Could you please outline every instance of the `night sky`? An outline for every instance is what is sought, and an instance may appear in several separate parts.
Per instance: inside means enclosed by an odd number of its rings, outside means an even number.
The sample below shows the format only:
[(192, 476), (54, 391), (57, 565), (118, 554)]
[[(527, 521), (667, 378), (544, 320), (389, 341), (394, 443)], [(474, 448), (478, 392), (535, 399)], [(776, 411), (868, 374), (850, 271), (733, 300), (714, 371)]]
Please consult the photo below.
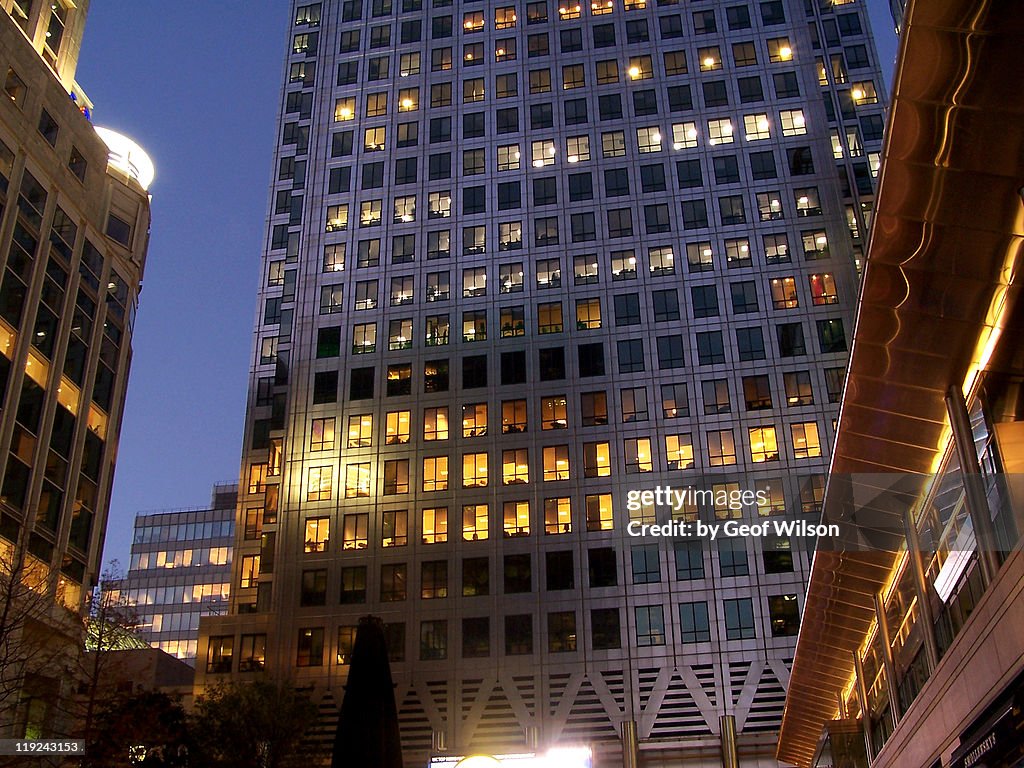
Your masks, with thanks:
[[(134, 356), (118, 457), (104, 557), (127, 567), (133, 519), (137, 512), (206, 506), (214, 482), (237, 482), (258, 283), (260, 248), (265, 227), (275, 122), (288, 36), (289, 3), (279, 0), (184, 0), (175, 4), (150, 0), (91, 0), (77, 80), (95, 104), (94, 123), (129, 135), (149, 153), (155, 164), (151, 240), (133, 342)], [(895, 55), (895, 42), (887, 0), (869, 0), (871, 20), (888, 84)]]

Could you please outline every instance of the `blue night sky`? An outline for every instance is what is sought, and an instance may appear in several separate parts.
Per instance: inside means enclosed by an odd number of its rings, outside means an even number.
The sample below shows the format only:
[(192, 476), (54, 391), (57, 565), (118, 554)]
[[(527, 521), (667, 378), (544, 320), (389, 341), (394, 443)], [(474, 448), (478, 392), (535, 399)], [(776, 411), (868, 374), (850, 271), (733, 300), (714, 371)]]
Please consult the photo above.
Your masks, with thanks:
[[(288, 32), (288, 2), (225, 0), (168, 3), (155, 0), (92, 0), (76, 79), (95, 103), (94, 122), (130, 136), (148, 151), (156, 166), (151, 240), (133, 343), (134, 352), (103, 562), (116, 558), (127, 568), (133, 519), (136, 512), (205, 506), (214, 482), (237, 481), (262, 238), (265, 225), (274, 131)], [(887, 0), (868, 0), (888, 86), (896, 45)]]

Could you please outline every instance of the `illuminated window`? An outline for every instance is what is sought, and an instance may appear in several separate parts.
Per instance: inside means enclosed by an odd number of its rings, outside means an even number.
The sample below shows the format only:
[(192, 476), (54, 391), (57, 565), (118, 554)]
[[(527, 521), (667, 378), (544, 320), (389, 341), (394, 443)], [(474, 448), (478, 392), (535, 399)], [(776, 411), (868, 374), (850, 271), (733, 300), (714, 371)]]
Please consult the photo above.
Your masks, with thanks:
[(380, 225), (382, 220), (382, 200), (376, 200), (363, 201), (360, 206), (360, 226), (365, 227)]
[(368, 545), (368, 536), (369, 518), (368, 514), (363, 513), (359, 514), (346, 514), (343, 518), (343, 539), (342, 546), (343, 550), (347, 550), (366, 549)]
[(601, 133), (602, 143), (602, 156), (606, 158), (625, 156), (626, 152), (625, 145), (625, 138), (623, 130)]
[(387, 412), (386, 416), (385, 431), (385, 443), (391, 445), (408, 443), (410, 438), (410, 424), (411, 418), (409, 410)]
[(550, 70), (546, 69), (540, 69), (529, 71), (529, 89), (531, 94), (546, 93), (551, 91), (551, 75)]
[[(448, 439), (448, 409), (445, 405), (444, 407), (428, 408), (424, 410), (424, 441), (436, 441)], [(445, 466), (445, 471), (447, 471), (447, 466)], [(447, 458), (444, 462), (447, 464)], [(433, 490), (440, 490), (436, 488)]]
[(495, 21), (494, 25), (495, 29), (515, 28), (517, 20), (516, 10), (514, 6), (507, 6), (501, 7), (495, 9)]
[(778, 461), (779, 457), (775, 426), (769, 427), (756, 427), (748, 429), (750, 444), (751, 460), (755, 463)]
[(393, 217), (394, 223), (403, 223), (415, 221), (416, 215), (416, 195), (404, 196), (396, 197), (394, 201), (394, 215)]
[(677, 123), (672, 125), (673, 141), (673, 149), (678, 150), (688, 148), (693, 148), (698, 146), (698, 133), (696, 123), (692, 122)]
[(475, 11), (473, 12), (464, 13), (463, 24), (463, 28), (466, 33), (480, 32), (484, 29), (485, 24), (483, 11)]
[(686, 247), (687, 255), (688, 268), (690, 272), (696, 272), (713, 271), (714, 265), (712, 243), (704, 241), (705, 242), (688, 243)]
[(517, 56), (517, 46), (515, 37), (495, 40), (495, 61), (500, 62), (516, 60)]
[(653, 153), (662, 151), (662, 138), (660, 130), (657, 126), (636, 128), (638, 149), (639, 153)]
[(501, 307), (499, 320), (501, 338), (507, 338), (525, 335), (525, 307), (521, 306)]
[(784, 218), (784, 212), (782, 206), (780, 193), (776, 191), (756, 193), (756, 200), (760, 221), (776, 220), (780, 220)]
[(544, 447), (542, 456), (543, 462), (543, 478), (544, 482), (570, 479), (570, 470), (569, 449), (568, 445)]
[(474, 66), (484, 64), (484, 47), (483, 43), (473, 43), (463, 45), (463, 58), (465, 66)]
[(335, 418), (320, 418), (312, 420), (311, 428), (310, 451), (319, 451), (330, 450), (334, 448), (335, 434)]
[(486, 267), (472, 267), (463, 270), (463, 296), (468, 298), (482, 296), (486, 294)]
[(516, 449), (504, 450), (502, 454), (502, 480), (504, 485), (527, 483), (529, 479), (528, 449)]
[(641, 10), (647, 7), (647, 0), (624, 0), (624, 8), (626, 11)]
[(335, 232), (347, 229), (349, 218), (349, 208), (348, 204), (336, 204), (327, 207), (325, 227), (325, 232)]
[(448, 541), (448, 510), (446, 506), (436, 508), (423, 508), (421, 517), (422, 525), (422, 543), (427, 544), (443, 543)]
[(502, 145), (497, 147), (497, 168), (498, 172), (505, 171), (519, 170), (520, 166), (520, 149), (518, 144)]
[(326, 552), (329, 540), (330, 519), (326, 517), (318, 517), (305, 520), (305, 537), (304, 552), (309, 553)]
[(368, 152), (384, 151), (385, 147), (386, 127), (375, 127), (373, 128), (367, 128), (364, 133), (364, 150)]
[(476, 404), (468, 404), (462, 406), (462, 437), (469, 438), (484, 436), (487, 432), (487, 403), (478, 403)]
[(553, 140), (538, 140), (531, 143), (531, 158), (533, 167), (542, 167), (555, 164), (556, 148)]
[(256, 587), (260, 568), (260, 555), (246, 555), (242, 557), (242, 561), (239, 586), (242, 588)]
[(653, 471), (653, 459), (651, 447), (651, 442), (649, 438), (626, 438), (624, 442), (624, 457), (625, 469), (626, 473), (648, 472)]
[(451, 216), (451, 195), (447, 190), (442, 192), (431, 192), (428, 197), (428, 218), (446, 218)]
[(678, 470), (689, 469), (694, 466), (694, 456), (691, 434), (673, 434), (665, 436), (666, 456), (666, 465), (668, 470)]
[(570, 20), (580, 18), (581, 12), (581, 5), (578, 3), (574, 3), (569, 0), (562, 0), (558, 10), (560, 20)]
[(700, 70), (704, 72), (718, 70), (722, 68), (722, 58), (720, 50), (717, 45), (698, 49), (698, 60)]
[(604, 441), (600, 442), (584, 443), (583, 447), (584, 459), (584, 477), (607, 477), (611, 476), (610, 442)]
[(502, 434), (519, 434), (527, 431), (527, 405), (525, 400), (510, 400), (502, 402)]
[(721, 119), (708, 120), (708, 143), (713, 146), (724, 144), (729, 144), (733, 142), (733, 129), (731, 120), (727, 118)]
[(794, 450), (795, 459), (813, 458), (822, 456), (817, 422), (810, 422), (796, 423), (791, 425), (791, 433)]
[(463, 312), (463, 329), (462, 334), (464, 343), (482, 341), (486, 339), (486, 311)]
[(567, 138), (567, 162), (573, 163), (589, 161), (591, 159), (590, 150), (589, 136), (584, 135), (582, 136), (573, 136)]
[(823, 305), (834, 304), (838, 302), (838, 298), (834, 279), (832, 275), (828, 273), (821, 274), (813, 274), (808, 277), (813, 305)]
[(614, 9), (614, 4), (613, 0), (592, 0), (591, 5), (591, 15), (597, 16), (612, 13)]
[(627, 73), (631, 80), (641, 80), (653, 78), (653, 65), (651, 56), (643, 55), (645, 56), (638, 56), (630, 57)]
[(446, 491), (448, 487), (448, 457), (444, 456), (438, 456), (436, 457), (424, 457), (422, 465), (423, 469), (422, 490), (426, 492)]
[(554, 535), (572, 532), (571, 503), (569, 497), (545, 498), (544, 501), (545, 534)]
[(502, 294), (522, 291), (524, 287), (524, 278), (523, 265), (519, 262), (513, 263), (505, 263), (499, 265), (499, 289)]
[(353, 328), (353, 337), (352, 354), (363, 354), (375, 352), (376, 336), (376, 323), (365, 323), (363, 324), (356, 324)]
[(577, 330), (592, 330), (601, 328), (602, 322), (600, 302), (600, 298), (594, 298), (590, 299), (581, 299), (576, 301), (576, 324)]
[(520, 221), (499, 223), (499, 235), (498, 239), (499, 247), (499, 251), (518, 250), (522, 248), (522, 224)]
[(756, 141), (770, 138), (770, 125), (768, 119), (767, 114), (763, 113), (744, 115), (744, 123), (745, 137), (747, 141)]
[(372, 432), (373, 418), (371, 414), (351, 415), (348, 421), (348, 434), (347, 447), (352, 448), (369, 447), (372, 443)]
[(559, 302), (545, 303), (538, 304), (538, 329), (538, 334), (559, 333), (563, 331), (562, 308), (562, 304)]
[(398, 112), (411, 112), (418, 110), (419, 98), (419, 88), (408, 88), (399, 90), (398, 102), (399, 106)]
[(541, 399), (541, 407), (542, 429), (545, 430), (567, 428), (568, 424), (567, 415), (567, 401), (564, 395), (553, 396)]
[(770, 279), (770, 284), (773, 306), (774, 309), (789, 309), (798, 307), (799, 303), (798, 298), (795, 279), (792, 277), (783, 277)]
[(466, 541), (486, 540), (488, 536), (488, 504), (472, 504), (463, 506), (462, 539)]
[(801, 233), (802, 245), (806, 259), (811, 260), (827, 258), (829, 254), (829, 247), (826, 233), (822, 230), (804, 231)]
[(485, 97), (485, 80), (481, 78), (463, 80), (463, 103), (470, 103), (483, 101)]
[(766, 42), (770, 62), (775, 63), (790, 61), (793, 57), (793, 52), (788, 37), (780, 37), (778, 38), (769, 38)]
[(530, 518), (529, 501), (506, 501), (503, 505), (503, 532), (506, 537), (528, 536), (530, 532)]
[(330, 500), (332, 494), (333, 478), (333, 467), (329, 466), (320, 466), (309, 468), (306, 499), (309, 501), (323, 501)]
[(804, 217), (821, 215), (822, 211), (817, 187), (811, 187), (809, 188), (799, 188), (794, 191), (794, 198), (798, 216)]
[(400, 55), (400, 76), (405, 77), (415, 75), (420, 73), (421, 59), (419, 51)]
[(336, 122), (343, 121), (349, 121), (355, 118), (355, 97), (337, 98), (335, 105), (335, 114), (334, 118)]
[(346, 465), (345, 498), (361, 498), (370, 496), (370, 463), (356, 463)]
[[(382, 516), (381, 543), (382, 548), (397, 547), (407, 546), (407, 510), (397, 510), (385, 511)], [(385, 588), (382, 582), (382, 600), (385, 599)], [(404, 599), (404, 597), (394, 599)]]
[(486, 452), (470, 453), (463, 454), (463, 468), (462, 487), (466, 488), (473, 487), (486, 487), (488, 482), (487, 470), (488, 456)]
[(785, 110), (780, 111), (780, 121), (782, 128), (783, 136), (793, 136), (806, 134), (805, 118), (801, 109)]
[(431, 55), (431, 71), (447, 71), (452, 69), (453, 63), (452, 49), (449, 47), (433, 49)]
[(875, 104), (878, 100), (875, 87), (872, 81), (853, 82), (850, 93), (855, 103), (859, 105), (866, 104)]
[(586, 531), (603, 531), (612, 530), (613, 524), (612, 498), (610, 494), (590, 494), (585, 497), (586, 517)]

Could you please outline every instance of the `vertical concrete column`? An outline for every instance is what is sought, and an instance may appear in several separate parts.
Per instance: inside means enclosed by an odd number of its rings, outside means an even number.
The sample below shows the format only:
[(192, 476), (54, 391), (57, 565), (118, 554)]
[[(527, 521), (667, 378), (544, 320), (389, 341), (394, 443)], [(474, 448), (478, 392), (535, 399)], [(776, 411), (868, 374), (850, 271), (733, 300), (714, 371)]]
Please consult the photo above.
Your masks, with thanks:
[(723, 768), (739, 768), (736, 739), (736, 724), (734, 715), (722, 715), (720, 718), (720, 733), (722, 753), (722, 764)]
[(637, 725), (635, 720), (626, 720), (621, 724), (622, 754), (623, 768), (638, 768), (639, 762)]

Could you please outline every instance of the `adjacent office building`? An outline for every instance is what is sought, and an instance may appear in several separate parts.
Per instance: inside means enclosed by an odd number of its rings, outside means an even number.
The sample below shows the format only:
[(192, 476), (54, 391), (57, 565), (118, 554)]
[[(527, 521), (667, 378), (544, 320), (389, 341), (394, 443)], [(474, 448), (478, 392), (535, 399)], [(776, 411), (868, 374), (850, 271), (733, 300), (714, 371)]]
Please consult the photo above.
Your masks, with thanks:
[[(588, 745), (602, 764), (662, 765), (683, 759), (716, 763), (737, 749), (740, 765), (772, 765), (810, 558), (786, 538), (702, 540), (632, 535), (642, 525), (818, 513), (836, 417), (883, 128), (883, 90), (863, 2), (600, 0), (591, 3), (434, 0), (331, 0), (291, 8), (248, 407), (229, 614), (201, 621), (197, 688), (267, 669), (313, 688), (327, 724), (340, 702), (359, 616), (380, 615), (388, 632), (404, 750), (411, 765), (441, 755), (518, 753), (568, 745)], [(718, 498), (669, 506), (631, 502), (630, 493), (662, 485), (716, 492)], [(761, 490), (761, 503), (729, 506), (729, 494)]]
[(779, 747), (779, 758), (799, 766), (903, 766), (1012, 768), (1024, 764), (1024, 456), (1024, 341), (1024, 305), (1020, 300), (1024, 203), (1020, 184), (1024, 175), (1024, 85), (1004, 73), (1018, 65), (1024, 27), (1016, 10), (1004, 4), (907, 2), (890, 121), (848, 378), (825, 503), (827, 518), (849, 509), (865, 522), (862, 533), (874, 545), (857, 551), (817, 553), (812, 570)]
[(210, 507), (136, 515), (129, 570), (120, 587), (134, 611), (142, 638), (151, 645), (191, 664), (195, 657), (200, 616), (226, 612), (230, 590), (231, 558), (234, 537), (237, 485), (222, 484), (214, 486)]
[(90, 123), (91, 104), (74, 79), (88, 2), (4, 0), (0, 4), (0, 76), (5, 88), (0, 104), (0, 494), (0, 558), (5, 573), (3, 599), (20, 608), (3, 615), (4, 655), (0, 729), (9, 736), (61, 734), (66, 726), (60, 703), (73, 685), (60, 649), (81, 648), (81, 622), (73, 620), (97, 577), (131, 353), (131, 332), (148, 241), (149, 203), (146, 187), (152, 179), (152, 163), (132, 141)]

